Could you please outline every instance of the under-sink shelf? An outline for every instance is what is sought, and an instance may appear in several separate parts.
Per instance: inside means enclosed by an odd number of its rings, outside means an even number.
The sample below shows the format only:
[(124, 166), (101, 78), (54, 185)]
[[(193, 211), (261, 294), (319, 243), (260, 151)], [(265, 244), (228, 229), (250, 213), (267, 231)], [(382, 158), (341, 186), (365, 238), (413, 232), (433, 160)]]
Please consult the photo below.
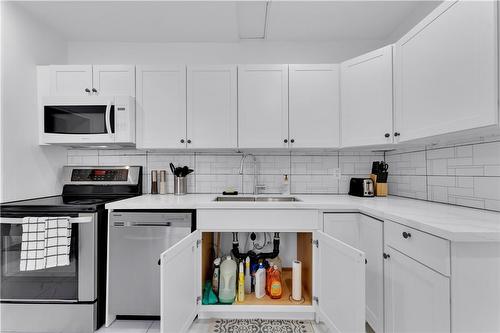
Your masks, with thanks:
[(245, 300), (242, 302), (235, 301), (234, 303), (230, 304), (215, 304), (218, 306), (229, 306), (233, 305), (237, 306), (246, 305), (285, 305), (290, 306), (303, 305), (312, 305), (312, 301), (308, 291), (303, 288), (302, 293), (304, 300), (303, 302), (296, 302), (291, 299), (292, 281), (292, 272), (291, 268), (283, 268), (282, 273), (282, 288), (283, 290), (282, 297), (278, 299), (273, 299), (267, 294), (260, 299), (256, 297), (254, 291), (250, 294), (245, 294)]

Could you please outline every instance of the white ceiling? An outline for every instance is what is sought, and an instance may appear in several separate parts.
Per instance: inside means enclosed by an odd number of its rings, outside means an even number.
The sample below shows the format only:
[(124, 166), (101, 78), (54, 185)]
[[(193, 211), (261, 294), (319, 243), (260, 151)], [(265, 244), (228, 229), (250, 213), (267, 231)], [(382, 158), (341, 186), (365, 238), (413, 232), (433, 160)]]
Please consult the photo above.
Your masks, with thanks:
[(324, 41), (386, 39), (406, 25), (412, 24), (433, 9), (440, 2), (424, 1), (375, 1), (252, 1), (166, 1), (118, 1), (75, 1), (71, 2), (59, 1), (16, 1), (27, 11), (59, 32), (69, 41), (124, 42), (235, 42), (243, 39), (264, 38), (271, 41)]

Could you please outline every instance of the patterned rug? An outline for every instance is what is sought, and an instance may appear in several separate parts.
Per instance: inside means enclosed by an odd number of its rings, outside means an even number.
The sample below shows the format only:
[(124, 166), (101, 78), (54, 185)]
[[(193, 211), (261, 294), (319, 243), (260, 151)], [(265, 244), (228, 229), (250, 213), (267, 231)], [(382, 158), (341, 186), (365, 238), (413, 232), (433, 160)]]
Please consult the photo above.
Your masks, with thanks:
[(314, 331), (310, 322), (309, 321), (295, 320), (276, 320), (254, 319), (217, 319), (212, 321), (209, 332), (212, 333), (313, 333)]

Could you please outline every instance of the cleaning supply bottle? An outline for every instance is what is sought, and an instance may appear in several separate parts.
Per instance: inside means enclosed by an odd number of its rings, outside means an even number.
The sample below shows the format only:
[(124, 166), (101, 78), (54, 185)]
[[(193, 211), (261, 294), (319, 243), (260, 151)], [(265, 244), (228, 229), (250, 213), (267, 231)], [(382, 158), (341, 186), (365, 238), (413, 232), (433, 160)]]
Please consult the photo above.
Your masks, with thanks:
[(266, 292), (266, 271), (262, 263), (263, 262), (261, 262), (257, 271), (256, 270), (255, 279), (256, 279), (255, 286), (255, 294), (256, 298), (261, 298), (265, 296)]
[(245, 297), (244, 286), (245, 286), (244, 269), (243, 262), (240, 262), (239, 265), (239, 269), (238, 288), (238, 302), (244, 302)]
[(250, 265), (250, 259), (248, 256), (245, 261), (245, 266), (244, 285), (244, 290), (246, 294), (250, 294), (251, 293), (251, 289), (252, 283), (251, 284), (252, 278), (251, 280)]
[(218, 294), (219, 284), (220, 270), (221, 258), (216, 258), (214, 261), (214, 267), (212, 279), (212, 288), (214, 292), (216, 295)]
[(220, 268), (219, 297), (220, 303), (231, 304), (233, 303), (236, 295), (236, 276), (237, 266), (235, 261), (228, 255), (225, 260), (221, 263)]
[(269, 292), (271, 298), (276, 299), (277, 299), (281, 298), (282, 294), (282, 288), (281, 273), (277, 266), (275, 265), (272, 270), (271, 272)]
[(286, 173), (283, 177), (283, 180), (281, 189), (281, 193), (284, 195), (290, 195), (290, 189), (289, 178), (287, 174)]

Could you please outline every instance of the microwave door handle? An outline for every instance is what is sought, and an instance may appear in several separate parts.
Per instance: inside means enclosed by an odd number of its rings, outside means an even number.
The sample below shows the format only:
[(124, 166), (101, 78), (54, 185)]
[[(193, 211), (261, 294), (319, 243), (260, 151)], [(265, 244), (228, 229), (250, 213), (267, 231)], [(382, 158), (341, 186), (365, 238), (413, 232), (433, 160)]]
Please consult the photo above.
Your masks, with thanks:
[(107, 106), (106, 107), (105, 116), (105, 120), (106, 132), (109, 134), (113, 134), (111, 131), (111, 123), (110, 119), (111, 113), (111, 102), (108, 102)]

